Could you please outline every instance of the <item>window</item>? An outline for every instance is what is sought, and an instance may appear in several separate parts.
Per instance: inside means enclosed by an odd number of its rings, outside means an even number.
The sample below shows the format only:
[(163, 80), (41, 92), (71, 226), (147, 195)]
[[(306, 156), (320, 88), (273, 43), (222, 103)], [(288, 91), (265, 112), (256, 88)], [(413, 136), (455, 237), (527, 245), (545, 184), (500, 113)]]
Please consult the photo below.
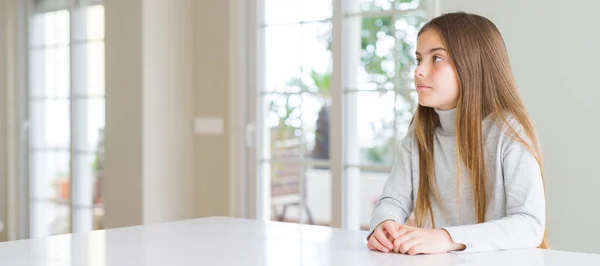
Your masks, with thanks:
[(34, 0), (31, 6), (29, 49), (29, 85), (28, 96), (29, 118), (29, 151), (30, 237), (39, 237), (74, 232), (81, 232), (102, 228), (102, 217), (103, 213), (101, 186), (103, 154), (103, 130), (105, 122), (104, 73), (104, 8), (100, 0)]
[[(258, 65), (263, 67), (258, 82), (258, 119), (260, 141), (257, 153), (258, 179), (265, 189), (260, 197), (264, 202), (259, 203), (271, 219), (329, 225), (332, 221), (332, 206), (343, 206), (344, 226), (352, 229), (367, 228), (374, 205), (380, 195), (394, 160), (395, 143), (404, 137), (417, 104), (417, 96), (413, 83), (417, 32), (429, 17), (425, 1), (415, 0), (263, 0), (259, 6), (264, 6), (260, 17)], [(342, 204), (332, 204), (332, 167), (341, 167), (344, 195)], [(341, 150), (330, 150), (331, 137), (330, 126), (336, 120), (341, 121), (343, 141)], [(332, 115), (332, 102), (342, 103), (343, 112), (339, 116)], [(335, 31), (341, 32), (341, 44), (336, 46), (332, 42)], [(343, 160), (341, 165), (332, 165), (330, 159), (335, 155)], [(332, 93), (331, 84), (341, 84), (341, 93)], [(332, 75), (334, 68), (340, 69), (339, 76)], [(341, 56), (339, 61), (333, 57), (337, 54)]]

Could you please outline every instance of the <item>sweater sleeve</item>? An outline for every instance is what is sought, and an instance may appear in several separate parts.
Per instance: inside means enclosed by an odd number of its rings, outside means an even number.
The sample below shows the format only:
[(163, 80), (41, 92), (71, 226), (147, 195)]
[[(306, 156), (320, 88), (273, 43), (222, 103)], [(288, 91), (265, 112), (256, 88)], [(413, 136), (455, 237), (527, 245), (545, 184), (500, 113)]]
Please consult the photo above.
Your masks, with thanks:
[(370, 231), (369, 238), (377, 226), (381, 223), (387, 220), (393, 220), (399, 223), (405, 223), (407, 219), (412, 211), (413, 201), (413, 192), (411, 162), (411, 139), (409, 133), (403, 140), (399, 146), (395, 162), (392, 170), (384, 186), (382, 194), (372, 213), (370, 225)]
[(545, 228), (545, 197), (541, 170), (535, 157), (523, 144), (513, 140), (504, 153), (502, 167), (506, 197), (506, 217), (473, 225), (467, 225), (443, 228), (448, 232), (454, 242), (466, 245), (466, 249), (459, 252), (477, 252), (526, 248), (536, 248), (542, 241)]

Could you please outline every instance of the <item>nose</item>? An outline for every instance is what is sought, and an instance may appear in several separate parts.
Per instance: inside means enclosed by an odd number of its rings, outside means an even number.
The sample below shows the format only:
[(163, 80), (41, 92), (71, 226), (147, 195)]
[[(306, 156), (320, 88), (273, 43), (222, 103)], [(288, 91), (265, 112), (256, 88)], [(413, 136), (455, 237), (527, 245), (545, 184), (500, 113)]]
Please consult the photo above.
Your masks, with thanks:
[(415, 77), (422, 78), (424, 78), (426, 75), (426, 68), (425, 64), (421, 63), (423, 64), (418, 65), (416, 69), (415, 70)]

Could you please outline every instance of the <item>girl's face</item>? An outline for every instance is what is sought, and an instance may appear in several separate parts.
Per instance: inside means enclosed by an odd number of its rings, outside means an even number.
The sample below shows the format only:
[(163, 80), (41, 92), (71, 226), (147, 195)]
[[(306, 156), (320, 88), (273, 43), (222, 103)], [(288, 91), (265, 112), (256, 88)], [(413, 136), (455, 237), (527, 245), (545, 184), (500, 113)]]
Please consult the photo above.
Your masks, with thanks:
[(444, 110), (452, 109), (456, 107), (458, 99), (459, 91), (458, 81), (454, 69), (450, 62), (448, 54), (441, 38), (437, 31), (432, 29), (426, 29), (418, 38), (416, 55), (418, 66), (415, 71), (415, 86), (418, 92), (418, 100), (420, 105)]

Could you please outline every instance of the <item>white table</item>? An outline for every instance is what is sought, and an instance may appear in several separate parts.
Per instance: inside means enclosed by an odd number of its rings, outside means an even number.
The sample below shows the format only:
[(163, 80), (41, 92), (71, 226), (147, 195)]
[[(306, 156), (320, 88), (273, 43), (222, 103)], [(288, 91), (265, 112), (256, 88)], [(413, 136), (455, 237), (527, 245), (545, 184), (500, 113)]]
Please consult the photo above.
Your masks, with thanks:
[(241, 265), (245, 266), (260, 265), (392, 265), (508, 265), (513, 266), (528, 265), (600, 265), (600, 255), (558, 251), (524, 250), (482, 253), (465, 255), (444, 254), (440, 255), (414, 256), (373, 252), (367, 249), (365, 238), (367, 233), (362, 231), (352, 231), (315, 226), (215, 217), (209, 218), (91, 232), (83, 234), (62, 235), (44, 238), (0, 243), (0, 265), (23, 266), (36, 265), (43, 266), (81, 266), (85, 265), (110, 266), (152, 266)]

